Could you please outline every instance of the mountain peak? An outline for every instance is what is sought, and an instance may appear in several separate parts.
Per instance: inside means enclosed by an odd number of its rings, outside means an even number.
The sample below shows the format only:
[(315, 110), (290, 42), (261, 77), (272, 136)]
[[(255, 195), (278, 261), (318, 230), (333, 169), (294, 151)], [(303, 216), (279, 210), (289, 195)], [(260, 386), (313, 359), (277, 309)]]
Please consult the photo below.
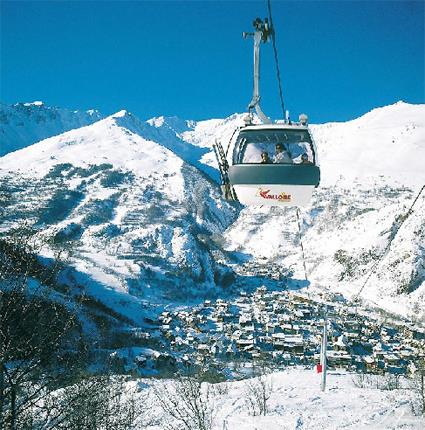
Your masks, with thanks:
[(110, 116), (112, 118), (120, 118), (132, 116), (132, 114), (126, 110), (124, 109), (121, 110), (115, 113)]
[(195, 127), (196, 123), (195, 121), (182, 119), (177, 116), (161, 116), (157, 117), (154, 117), (147, 120), (146, 123), (152, 127), (159, 129), (160, 128), (167, 129), (171, 130), (177, 134), (180, 134), (187, 131), (191, 130)]

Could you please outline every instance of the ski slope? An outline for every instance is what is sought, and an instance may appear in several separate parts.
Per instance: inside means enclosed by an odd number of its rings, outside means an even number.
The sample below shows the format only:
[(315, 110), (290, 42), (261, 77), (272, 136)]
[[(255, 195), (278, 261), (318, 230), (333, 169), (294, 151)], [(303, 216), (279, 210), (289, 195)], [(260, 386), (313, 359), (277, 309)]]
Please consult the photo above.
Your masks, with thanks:
[[(391, 382), (372, 375), (362, 388), (358, 386), (360, 379), (357, 375), (339, 371), (328, 372), (326, 391), (322, 392), (320, 388), (320, 374), (316, 374), (313, 369), (303, 369), (294, 368), (281, 372), (272, 373), (262, 378), (268, 398), (267, 405), (268, 411), (266, 415), (253, 415), (249, 413), (248, 399), (250, 398), (248, 384), (262, 391), (258, 378), (210, 385), (204, 384), (204, 390), (209, 390), (209, 409), (213, 418), (212, 430), (261, 430), (265, 429), (280, 430), (347, 429), (351, 430), (368, 429), (378, 430), (397, 429), (420, 430), (423, 426), (423, 417), (415, 415), (412, 411), (412, 405), (417, 408), (417, 399), (405, 379), (400, 382), (400, 389), (384, 389)], [(144, 402), (147, 408), (145, 422), (153, 421), (158, 424), (148, 426), (148, 430), (159, 430), (164, 428), (163, 421), (166, 416), (160, 408), (152, 388), (162, 383), (158, 381), (144, 380), (139, 382), (140, 394), (148, 397)], [(172, 387), (173, 381), (166, 381), (170, 395), (173, 391)]]

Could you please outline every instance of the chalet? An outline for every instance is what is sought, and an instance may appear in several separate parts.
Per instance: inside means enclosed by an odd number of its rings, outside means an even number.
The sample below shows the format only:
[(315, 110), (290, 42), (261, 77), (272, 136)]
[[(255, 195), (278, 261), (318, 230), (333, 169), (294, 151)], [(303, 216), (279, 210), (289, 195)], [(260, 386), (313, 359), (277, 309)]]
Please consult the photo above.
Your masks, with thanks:
[(236, 340), (236, 345), (239, 350), (243, 350), (246, 351), (251, 349), (255, 344), (255, 339), (251, 338), (241, 338)]
[(289, 351), (295, 354), (302, 354), (304, 351), (304, 342), (302, 336), (298, 335), (289, 335), (282, 333), (274, 333), (272, 336), (273, 341), (273, 345), (276, 350), (282, 350)]
[(277, 350), (285, 350), (285, 334), (283, 333), (274, 333), (272, 336), (272, 340), (274, 349)]
[(255, 348), (251, 351), (250, 352), (250, 358), (253, 360), (259, 360), (263, 355), (260, 349), (256, 348)]
[(291, 322), (292, 320), (292, 319), (291, 315), (287, 314), (283, 314), (285, 315), (278, 315), (278, 321), (281, 322)]
[(360, 334), (358, 330), (350, 328), (343, 330), (343, 335), (347, 338), (348, 342), (359, 338), (360, 336)]
[(205, 356), (209, 356), (211, 351), (210, 352), (210, 347), (209, 345), (204, 343), (200, 343), (197, 347), (197, 351), (201, 354)]
[(390, 351), (390, 348), (386, 345), (381, 342), (378, 342), (373, 348), (373, 355), (376, 361), (377, 360), (383, 360), (384, 356)]
[(254, 323), (251, 322), (251, 324), (241, 325), (241, 326), (240, 330), (244, 333), (253, 333), (255, 331), (255, 327)]
[(333, 343), (333, 347), (335, 351), (345, 352), (347, 351), (348, 343), (347, 338), (346, 338), (342, 335), (337, 338), (336, 342)]
[(292, 333), (299, 333), (302, 329), (302, 327), (300, 323), (298, 322), (293, 321), (291, 325), (292, 327), (290, 331)]
[(236, 340), (240, 339), (240, 338), (242, 335), (242, 331), (239, 329), (236, 330), (232, 333), (231, 338), (232, 340)]
[(330, 365), (337, 366), (344, 366), (349, 365), (353, 362), (352, 361), (351, 355), (345, 352), (341, 351), (337, 351), (331, 350), (332, 351), (327, 351), (327, 359)]
[(383, 355), (383, 359), (387, 366), (398, 366), (400, 363), (400, 356), (394, 353), (386, 353)]
[(295, 363), (291, 354), (286, 352), (286, 353), (282, 351), (273, 351), (272, 356), (275, 360), (279, 361), (287, 365), (291, 365), (295, 364)]
[(239, 317), (239, 324), (240, 326), (244, 326), (251, 325), (253, 322), (253, 318), (251, 314), (247, 313), (241, 313), (241, 315)]
[(363, 360), (366, 370), (371, 371), (377, 370), (375, 369), (377, 368), (376, 363), (374, 357), (370, 356), (365, 356), (364, 355)]
[(268, 322), (265, 327), (265, 332), (269, 334), (270, 334), (274, 333), (277, 327), (278, 327), (277, 323), (272, 322)]
[(287, 335), (285, 339), (286, 345), (285, 345), (288, 351), (293, 353), (296, 354), (303, 354), (304, 352), (304, 343), (303, 339), (301, 335)]

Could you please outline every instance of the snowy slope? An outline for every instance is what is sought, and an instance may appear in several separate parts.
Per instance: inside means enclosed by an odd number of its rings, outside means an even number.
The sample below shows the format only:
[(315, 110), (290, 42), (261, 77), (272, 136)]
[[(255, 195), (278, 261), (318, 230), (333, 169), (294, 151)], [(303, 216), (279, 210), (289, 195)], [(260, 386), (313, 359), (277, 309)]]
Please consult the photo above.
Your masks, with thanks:
[(381, 175), (387, 177), (387, 182), (392, 179), (404, 185), (414, 186), (425, 183), (425, 171), (424, 167), (425, 153), (425, 106), (408, 104), (400, 101), (392, 105), (375, 109), (359, 118), (345, 123), (329, 123), (311, 127), (319, 150), (319, 157), (323, 173), (322, 178), (322, 186), (334, 185), (342, 176), (347, 184), (355, 178), (365, 183), (369, 178), (375, 178)]
[(31, 103), (19, 103), (10, 106), (0, 102), (0, 157), (10, 152), (23, 148), (41, 140), (64, 132), (65, 131), (78, 128), (92, 123), (102, 118), (102, 116), (97, 110), (81, 111), (74, 111), (53, 107), (49, 107), (38, 101)]
[[(248, 387), (256, 387), (258, 393), (262, 393), (261, 385), (256, 378), (249, 380), (229, 382), (209, 386), (209, 399), (208, 403), (213, 419), (212, 430), (253, 430), (257, 429), (282, 430), (344, 429), (355, 430), (371, 429), (375, 430), (400, 429), (418, 430), (423, 428), (423, 417), (412, 414), (412, 405), (416, 405), (417, 399), (403, 379), (400, 389), (381, 389), (376, 386), (385, 387), (386, 381), (377, 377), (371, 377), (367, 386), (359, 388), (356, 384), (359, 376), (343, 372), (329, 372), (327, 380), (327, 388), (325, 392), (320, 391), (320, 376), (311, 369), (288, 369), (288, 370), (267, 375), (262, 380), (266, 387), (266, 393), (271, 396), (267, 402), (268, 410), (266, 415), (251, 415), (247, 403), (249, 398)], [(161, 385), (160, 381), (144, 380), (142, 386), (141, 395), (149, 395), (147, 402), (148, 416), (157, 424), (148, 426), (148, 430), (159, 430), (163, 428), (164, 415), (153, 392), (155, 386)], [(166, 386), (173, 394), (173, 381), (165, 381)]]
[(73, 264), (77, 271), (76, 278), (85, 284), (88, 293), (136, 321), (140, 321), (144, 316), (140, 311), (136, 312), (133, 304), (152, 304), (176, 299), (186, 301), (215, 291), (218, 268), (204, 242), (204, 237), (221, 231), (230, 224), (236, 213), (234, 208), (220, 199), (218, 190), (205, 175), (163, 146), (132, 131), (138, 129), (140, 122), (124, 110), (92, 125), (69, 131), (0, 158), (0, 175), (2, 179), (3, 215), (2, 229), (6, 229), (23, 220), (34, 222), (47, 235), (54, 235), (58, 247), (65, 243), (73, 248)]

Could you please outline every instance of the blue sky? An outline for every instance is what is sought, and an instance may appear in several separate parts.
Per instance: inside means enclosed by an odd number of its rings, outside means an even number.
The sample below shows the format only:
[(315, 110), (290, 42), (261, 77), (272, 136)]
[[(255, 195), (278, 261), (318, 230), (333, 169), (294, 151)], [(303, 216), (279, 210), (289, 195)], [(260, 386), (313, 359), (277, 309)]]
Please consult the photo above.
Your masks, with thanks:
[[(106, 115), (125, 108), (143, 119), (161, 115), (175, 115), (187, 119), (202, 119), (223, 117), (245, 110), (252, 94), (252, 40), (242, 39), (242, 31), (251, 31), (253, 18), (267, 16), (267, 1), (9, 1), (1, 0), (1, 77), (0, 100), (10, 104), (20, 101), (43, 100), (46, 104), (77, 109), (97, 108)], [(305, 111), (314, 123), (352, 119), (376, 107), (402, 100), (412, 103), (424, 103), (425, 1), (274, 1), (272, 7), (286, 108), (296, 117)], [(262, 62), (261, 79), (262, 107), (266, 114), (276, 119), (281, 115), (272, 44), (262, 45)]]

